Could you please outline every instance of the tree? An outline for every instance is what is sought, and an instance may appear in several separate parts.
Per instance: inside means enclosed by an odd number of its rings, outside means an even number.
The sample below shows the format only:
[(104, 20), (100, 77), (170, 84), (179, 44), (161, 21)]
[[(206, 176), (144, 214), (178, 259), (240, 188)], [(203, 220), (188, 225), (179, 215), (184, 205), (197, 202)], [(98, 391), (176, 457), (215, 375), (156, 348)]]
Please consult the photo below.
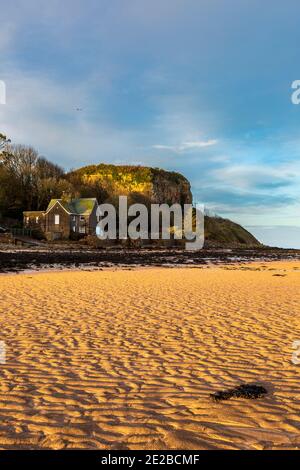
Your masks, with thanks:
[(36, 166), (38, 158), (38, 153), (33, 148), (20, 145), (15, 145), (13, 146), (7, 146), (2, 155), (2, 164), (12, 177), (17, 180), (18, 184), (20, 203), (20, 209), (29, 210), (33, 210), (33, 203), (35, 195), (35, 178)]
[[(23, 210), (43, 210), (48, 204), (51, 197), (60, 197), (63, 191), (69, 191), (72, 189), (70, 184), (64, 178), (64, 170), (57, 165), (50, 162), (45, 157), (40, 157), (34, 148), (20, 145), (6, 145), (4, 150), (1, 155), (0, 165), (0, 169), (2, 188), (0, 195), (0, 206), (14, 208), (20, 218)], [(13, 188), (9, 187), (9, 180), (13, 184)]]
[(36, 195), (37, 193), (36, 210), (45, 210), (49, 203), (52, 198), (61, 198), (64, 193), (73, 193), (73, 187), (68, 181), (63, 178), (58, 179), (53, 177), (43, 178), (37, 180), (37, 188)]
[(5, 135), (1, 133), (0, 134), (0, 153), (5, 147), (5, 145), (10, 143), (12, 141), (9, 139), (7, 139)]
[(49, 161), (44, 157), (39, 157), (36, 163), (36, 169), (37, 175), (40, 179), (51, 178), (59, 179), (64, 177), (64, 170), (59, 166)]
[(59, 198), (64, 191), (71, 191), (72, 189), (71, 185), (64, 179), (64, 170), (57, 165), (50, 162), (44, 157), (39, 157), (36, 162), (35, 181), (35, 191), (36, 197), (35, 206), (37, 210), (44, 210), (47, 206), (51, 198)]

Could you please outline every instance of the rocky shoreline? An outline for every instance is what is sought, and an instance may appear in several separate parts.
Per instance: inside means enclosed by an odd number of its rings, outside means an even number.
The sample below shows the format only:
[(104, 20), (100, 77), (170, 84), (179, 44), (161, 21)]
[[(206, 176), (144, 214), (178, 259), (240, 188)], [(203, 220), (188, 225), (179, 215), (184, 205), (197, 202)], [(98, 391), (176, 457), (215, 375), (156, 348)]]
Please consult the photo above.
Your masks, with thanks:
[(194, 252), (174, 249), (138, 250), (113, 249), (108, 250), (50, 249), (6, 249), (0, 250), (0, 273), (16, 273), (28, 270), (34, 271), (49, 270), (78, 269), (94, 270), (106, 268), (147, 267), (159, 266), (163, 267), (202, 266), (213, 264), (223, 264), (242, 263), (254, 261), (300, 260), (300, 250), (292, 250), (265, 248), (253, 249), (236, 249), (205, 249)]

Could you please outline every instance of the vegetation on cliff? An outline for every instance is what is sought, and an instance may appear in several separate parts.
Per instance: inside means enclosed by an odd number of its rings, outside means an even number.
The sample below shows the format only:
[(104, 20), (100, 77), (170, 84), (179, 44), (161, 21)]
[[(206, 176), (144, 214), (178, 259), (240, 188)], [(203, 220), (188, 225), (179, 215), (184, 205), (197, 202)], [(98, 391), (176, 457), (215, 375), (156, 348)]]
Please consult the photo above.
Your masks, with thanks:
[(218, 217), (205, 216), (205, 246), (220, 246), (224, 247), (229, 246), (239, 246), (256, 247), (262, 244), (253, 236), (253, 235), (240, 225), (231, 221), (231, 220)]
[(110, 200), (115, 197), (121, 195), (126, 195), (135, 199), (139, 196), (150, 203), (167, 203), (171, 204), (177, 202), (183, 204), (192, 202), (192, 196), (189, 182), (184, 176), (178, 173), (166, 171), (161, 169), (142, 166), (119, 166), (106, 164), (102, 164), (96, 165), (90, 165), (71, 172), (66, 176), (68, 180), (80, 193), (86, 197), (96, 196), (100, 202)]

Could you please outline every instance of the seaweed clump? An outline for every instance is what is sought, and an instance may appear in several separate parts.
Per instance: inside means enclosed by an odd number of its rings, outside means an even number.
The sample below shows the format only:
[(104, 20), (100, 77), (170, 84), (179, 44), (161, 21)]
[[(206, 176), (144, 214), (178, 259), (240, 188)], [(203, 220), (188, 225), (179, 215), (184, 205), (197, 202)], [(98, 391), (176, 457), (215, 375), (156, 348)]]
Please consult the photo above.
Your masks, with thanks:
[(234, 397), (236, 398), (253, 399), (261, 398), (263, 396), (268, 393), (266, 389), (262, 386), (251, 384), (243, 384), (232, 389), (217, 392), (209, 395), (213, 401), (218, 402), (223, 400), (227, 400)]

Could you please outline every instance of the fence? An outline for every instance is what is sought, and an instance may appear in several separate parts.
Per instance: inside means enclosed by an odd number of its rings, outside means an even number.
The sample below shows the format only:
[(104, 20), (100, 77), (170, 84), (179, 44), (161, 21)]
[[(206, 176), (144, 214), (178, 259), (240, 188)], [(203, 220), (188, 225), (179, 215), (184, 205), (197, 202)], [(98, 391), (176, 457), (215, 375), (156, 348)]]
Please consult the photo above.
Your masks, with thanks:
[(21, 228), (12, 228), (10, 231), (11, 234), (15, 237), (20, 236), (27, 237), (31, 237), (32, 235), (32, 231), (31, 229)]

